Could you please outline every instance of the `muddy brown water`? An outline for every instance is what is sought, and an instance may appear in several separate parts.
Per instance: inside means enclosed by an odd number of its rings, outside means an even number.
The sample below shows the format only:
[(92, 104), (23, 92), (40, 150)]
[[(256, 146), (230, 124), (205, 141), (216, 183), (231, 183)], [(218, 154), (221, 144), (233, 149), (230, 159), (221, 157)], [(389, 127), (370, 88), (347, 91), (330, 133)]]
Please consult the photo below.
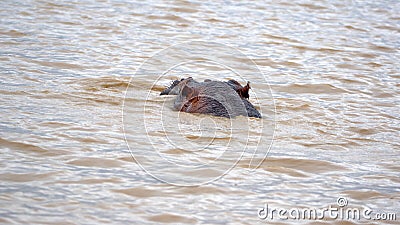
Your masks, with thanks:
[[(399, 89), (400, 5), (399, 1), (339, 1), (245, 2), (155, 1), (150, 3), (122, 1), (34, 1), (4, 0), (0, 9), (0, 116), (0, 166), (0, 222), (6, 224), (250, 224), (309, 222), (314, 221), (281, 220), (265, 221), (258, 218), (257, 210), (266, 204), (287, 209), (298, 207), (325, 207), (336, 204), (337, 197), (346, 197), (349, 207), (367, 207), (376, 212), (400, 212), (400, 168), (398, 164), (400, 151)], [(252, 81), (251, 101), (257, 102), (264, 116), (267, 138), (275, 137), (265, 161), (258, 167), (251, 163), (251, 157), (243, 157), (231, 171), (220, 179), (196, 187), (174, 186), (154, 178), (140, 167), (140, 162), (133, 159), (125, 141), (123, 123), (141, 124), (142, 114), (143, 96), (148, 93), (146, 130), (128, 128), (126, 137), (134, 142), (130, 146), (136, 154), (146, 154), (156, 149), (169, 159), (192, 164), (217, 161), (219, 166), (232, 163), (229, 158), (217, 158), (226, 145), (241, 146), (248, 142), (240, 137), (248, 137), (249, 143), (256, 143), (260, 122), (241, 118), (234, 119), (237, 138), (231, 138), (230, 121), (201, 115), (187, 115), (170, 110), (171, 98), (158, 96), (159, 91), (173, 79), (188, 75), (201, 80), (207, 78), (225, 80), (233, 76), (232, 71), (218, 64), (189, 64), (174, 68), (154, 85), (154, 76), (143, 77), (130, 87), (153, 87), (148, 90), (131, 90), (123, 110), (125, 95), (130, 79), (152, 55), (172, 45), (194, 40), (216, 42), (239, 50), (247, 56), (227, 55), (224, 60), (236, 62), (243, 71), (247, 71), (247, 57), (255, 62), (267, 81), (252, 73), (245, 73), (245, 80)], [(219, 175), (218, 168), (206, 168), (196, 171), (180, 171), (183, 177), (209, 179)], [(178, 54), (153, 61), (154, 67), (186, 59), (185, 55)], [(178, 121), (179, 127), (169, 122), (162, 131), (159, 126), (159, 110), (163, 105), (164, 121)], [(152, 171), (164, 171), (164, 164), (154, 161)], [(206, 151), (191, 151), (193, 144), (208, 146)], [(269, 140), (257, 146), (263, 153), (269, 150)], [(168, 134), (175, 146), (166, 145), (164, 138)], [(252, 159), (263, 161), (262, 154)], [(362, 221), (379, 224), (384, 221)], [(327, 220), (339, 224), (341, 220)], [(361, 222), (350, 220), (349, 224)]]

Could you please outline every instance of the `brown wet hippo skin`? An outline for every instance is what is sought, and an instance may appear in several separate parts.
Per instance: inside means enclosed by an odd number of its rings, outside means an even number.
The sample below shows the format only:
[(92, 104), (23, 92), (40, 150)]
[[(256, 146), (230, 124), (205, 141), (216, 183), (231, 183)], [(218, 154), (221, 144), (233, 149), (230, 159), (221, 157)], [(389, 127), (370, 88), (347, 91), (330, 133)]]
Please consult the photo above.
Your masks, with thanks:
[(200, 113), (230, 118), (241, 115), (251, 117), (261, 118), (261, 114), (255, 108), (248, 100), (249, 96), (250, 83), (249, 82), (243, 87), (241, 84), (234, 80), (230, 80), (226, 82), (214, 81), (208, 79), (203, 82), (197, 82), (191, 77), (173, 81), (171, 85), (161, 92), (160, 95), (177, 95), (174, 104), (174, 109), (179, 111), (191, 113)]

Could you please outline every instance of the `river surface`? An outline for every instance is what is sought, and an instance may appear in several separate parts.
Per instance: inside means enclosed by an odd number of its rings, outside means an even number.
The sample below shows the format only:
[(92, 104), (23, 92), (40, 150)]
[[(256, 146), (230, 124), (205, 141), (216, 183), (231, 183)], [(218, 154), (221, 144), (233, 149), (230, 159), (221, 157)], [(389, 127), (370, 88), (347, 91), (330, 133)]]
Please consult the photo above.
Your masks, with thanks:
[[(204, 2), (200, 1), (93, 1), (3, 0), (0, 9), (0, 167), (0, 224), (225, 224), (310, 223), (315, 220), (283, 220), (275, 214), (273, 218), (260, 219), (259, 210), (264, 207), (286, 209), (339, 207), (338, 198), (348, 203), (343, 208), (372, 209), (371, 218), (378, 213), (397, 213), (397, 220), (400, 216), (400, 72), (400, 2), (396, 0), (360, 1), (319, 0), (315, 1), (259, 1), (250, 3), (239, 1)], [(232, 77), (242, 83), (251, 81), (250, 99), (262, 113), (263, 119), (235, 118), (231, 120), (209, 116), (181, 113), (172, 110), (173, 96), (158, 96), (159, 92), (173, 80), (189, 76), (197, 80), (209, 79), (225, 81)], [(347, 224), (398, 223), (398, 221), (349, 220)], [(324, 218), (327, 223), (342, 224), (340, 219)]]

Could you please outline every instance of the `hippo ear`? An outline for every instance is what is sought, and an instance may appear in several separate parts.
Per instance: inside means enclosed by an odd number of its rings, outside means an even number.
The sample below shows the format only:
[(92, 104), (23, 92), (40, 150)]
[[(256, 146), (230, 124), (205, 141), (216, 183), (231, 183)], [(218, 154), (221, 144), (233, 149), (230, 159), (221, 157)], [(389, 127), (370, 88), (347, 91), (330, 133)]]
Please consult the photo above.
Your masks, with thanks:
[(189, 96), (193, 93), (193, 89), (187, 86), (184, 86), (181, 93), (182, 96)]
[(243, 98), (247, 98), (248, 100), (249, 96), (250, 82), (247, 82), (247, 85), (239, 89), (237, 90), (239, 91), (237, 91), (239, 95)]

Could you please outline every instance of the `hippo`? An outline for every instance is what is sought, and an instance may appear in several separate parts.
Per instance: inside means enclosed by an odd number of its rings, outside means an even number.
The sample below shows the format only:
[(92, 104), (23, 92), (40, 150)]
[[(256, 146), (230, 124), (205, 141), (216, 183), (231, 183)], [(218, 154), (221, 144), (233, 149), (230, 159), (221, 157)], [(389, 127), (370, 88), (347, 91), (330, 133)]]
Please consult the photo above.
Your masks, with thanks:
[(258, 111), (249, 101), (250, 82), (243, 86), (235, 80), (230, 80), (226, 82), (220, 81), (215, 81), (207, 79), (202, 82), (197, 82), (191, 77), (173, 81), (171, 85), (162, 91), (159, 95), (177, 95), (173, 106), (174, 110), (190, 113), (198, 113), (229, 118), (233, 118), (237, 116), (246, 116), (250, 117), (261, 118), (261, 115)]

